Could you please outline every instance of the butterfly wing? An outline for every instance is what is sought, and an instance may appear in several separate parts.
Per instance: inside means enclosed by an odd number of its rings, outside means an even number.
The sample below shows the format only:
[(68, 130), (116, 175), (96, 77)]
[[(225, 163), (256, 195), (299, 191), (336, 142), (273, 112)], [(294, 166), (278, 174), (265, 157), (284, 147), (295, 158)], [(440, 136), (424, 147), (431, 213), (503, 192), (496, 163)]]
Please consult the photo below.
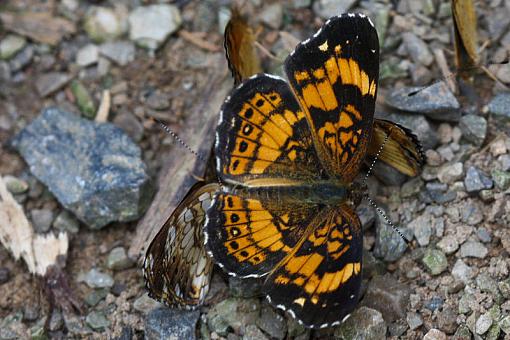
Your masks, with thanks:
[(421, 144), (412, 131), (400, 125), (386, 120), (374, 119), (374, 128), (371, 142), (367, 154), (373, 157), (379, 152), (379, 159), (402, 173), (409, 176), (418, 176), (425, 161), (425, 156)]
[(207, 184), (199, 183), (192, 188), (184, 200), (178, 205), (151, 243), (146, 253), (143, 268), (145, 283), (151, 297), (172, 307), (191, 308), (203, 303), (209, 288), (209, 284), (213, 266), (212, 260), (207, 256), (204, 246), (203, 231), (206, 210), (210, 207), (213, 194), (218, 188), (218, 184)]
[(226, 192), (220, 192), (215, 195), (211, 208), (208, 212), (205, 228), (206, 240), (206, 247), (217, 262), (225, 271), (234, 276), (243, 277), (258, 277), (266, 275), (282, 260), (288, 255), (307, 231), (311, 222), (320, 209), (315, 205), (306, 204), (296, 199), (292, 200), (288, 195), (282, 195), (280, 200), (273, 200), (276, 194), (268, 189), (252, 192), (244, 190), (236, 193)]
[(349, 184), (356, 176), (365, 156), (371, 136), (377, 89), (379, 61), (379, 44), (376, 30), (367, 16), (358, 14), (345, 14), (330, 19), (312, 38), (301, 42), (285, 61), (285, 69), (292, 88), (297, 97), (310, 126), (317, 151), (323, 166), (331, 177), (335, 177)]
[(231, 17), (225, 28), (224, 37), (224, 47), (229, 68), (234, 76), (235, 84), (239, 84), (242, 80), (247, 78), (262, 71), (259, 58), (255, 49), (255, 39), (253, 31), (241, 14), (237, 7), (233, 5)]
[(313, 227), (313, 232), (307, 235), (305, 240), (268, 276), (264, 285), (264, 290), (272, 304), (287, 311), (307, 327), (316, 328), (321, 328), (338, 324), (352, 311), (358, 302), (361, 283), (362, 239), (361, 223), (357, 215), (349, 205), (343, 204), (336, 207), (327, 207), (318, 214), (311, 223)]
[(224, 103), (220, 112), (220, 120), (218, 125), (215, 149), (217, 160), (218, 172), (222, 180), (233, 184), (255, 185), (249, 181), (264, 178), (276, 179), (280, 182), (294, 179), (305, 180), (320, 179), (323, 172), (314, 149), (309, 127), (301, 110), (287, 83), (282, 79), (265, 74), (261, 74), (250, 78), (237, 87)]

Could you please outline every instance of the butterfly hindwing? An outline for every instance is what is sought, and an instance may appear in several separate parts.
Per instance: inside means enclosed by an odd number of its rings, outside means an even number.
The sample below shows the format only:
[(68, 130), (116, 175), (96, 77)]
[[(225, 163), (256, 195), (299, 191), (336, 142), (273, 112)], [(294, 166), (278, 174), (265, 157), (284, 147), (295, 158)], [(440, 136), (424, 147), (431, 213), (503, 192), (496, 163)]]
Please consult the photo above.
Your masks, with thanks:
[(283, 259), (287, 256), (304, 234), (313, 217), (319, 211), (318, 206), (303, 204), (296, 200), (292, 201), (283, 196), (281, 201), (274, 201), (270, 198), (276, 193), (266, 189), (260, 189), (251, 193), (246, 191), (235, 193), (220, 192), (215, 195), (212, 206), (209, 211), (205, 228), (208, 249), (221, 267), (230, 274), (241, 277), (257, 277), (266, 275)]
[(146, 253), (143, 269), (146, 285), (151, 297), (172, 307), (192, 308), (203, 303), (209, 288), (210, 279), (213, 267), (212, 261), (207, 255), (204, 247), (203, 230), (206, 210), (211, 206), (213, 193), (219, 188), (217, 184), (206, 184), (200, 183), (191, 189), (185, 199), (181, 202), (168, 219), (151, 243)]
[(311, 223), (313, 227), (313, 232), (305, 236), (306, 240), (268, 276), (264, 285), (264, 289), (273, 305), (286, 310), (308, 327), (319, 328), (339, 323), (354, 308), (358, 301), (361, 282), (362, 238), (361, 224), (357, 215), (348, 204), (332, 207), (326, 207), (317, 214)]
[(376, 30), (369, 19), (364, 15), (346, 14), (331, 19), (312, 37), (299, 44), (285, 62), (285, 69), (291, 85), (308, 120), (318, 154), (324, 167), (330, 176), (341, 179), (345, 183), (351, 182), (357, 174), (362, 163), (371, 138), (372, 125), (377, 91), (379, 60), (379, 44)]
[(382, 161), (404, 174), (410, 176), (417, 176), (419, 173), (425, 161), (425, 155), (423, 152), (421, 144), (415, 135), (408, 129), (400, 125), (387, 120), (375, 119), (372, 139), (368, 151), (368, 155), (373, 156), (379, 153), (378, 159)]
[(222, 106), (218, 128), (215, 149), (217, 160), (218, 171), (222, 179), (229, 182), (246, 184), (250, 179), (257, 178), (289, 179), (296, 178), (303, 180), (320, 178), (321, 172), (319, 167), (320, 163), (314, 150), (311, 134), (305, 118), (287, 83), (282, 79), (265, 74), (261, 74), (250, 78), (237, 87)]

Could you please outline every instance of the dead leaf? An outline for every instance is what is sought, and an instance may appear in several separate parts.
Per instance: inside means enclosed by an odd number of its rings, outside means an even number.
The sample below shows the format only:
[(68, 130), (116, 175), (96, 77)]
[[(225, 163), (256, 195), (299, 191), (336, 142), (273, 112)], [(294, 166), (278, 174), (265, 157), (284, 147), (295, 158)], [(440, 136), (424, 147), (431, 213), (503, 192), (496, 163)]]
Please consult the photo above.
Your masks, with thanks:
[(2, 22), (5, 29), (19, 34), (41, 43), (52, 45), (56, 45), (67, 35), (74, 34), (76, 31), (76, 27), (74, 23), (61, 17), (56, 17), (47, 12), (36, 13), (30, 12), (17, 13), (5, 12), (0, 14), (0, 19)]
[(22, 258), (26, 263), (30, 273), (44, 276), (49, 267), (55, 265), (59, 256), (66, 256), (68, 248), (68, 241), (67, 234), (61, 233), (56, 237), (51, 233), (44, 235), (35, 235), (29, 221), (23, 211), (22, 207), (17, 203), (12, 195), (7, 189), (2, 177), (0, 177), (0, 241), (13, 255), (16, 260)]

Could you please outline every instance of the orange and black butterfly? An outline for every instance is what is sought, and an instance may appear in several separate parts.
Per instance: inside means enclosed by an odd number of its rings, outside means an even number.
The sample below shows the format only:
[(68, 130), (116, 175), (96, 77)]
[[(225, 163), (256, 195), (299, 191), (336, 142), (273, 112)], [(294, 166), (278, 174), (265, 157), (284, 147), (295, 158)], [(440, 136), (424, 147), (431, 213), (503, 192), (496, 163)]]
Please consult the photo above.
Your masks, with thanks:
[(379, 157), (402, 172), (412, 176), (418, 174), (424, 159), (417, 139), (407, 130), (389, 121), (373, 120), (378, 83), (379, 47), (377, 33), (369, 18), (360, 14), (345, 14), (328, 20), (314, 36), (300, 43), (285, 61), (285, 70), (289, 81), (268, 74), (258, 74), (242, 82), (223, 103), (216, 135), (215, 154), (218, 174), (223, 185), (214, 192), (212, 204), (206, 215), (205, 232), (207, 249), (218, 265), (231, 275), (242, 277), (264, 277), (263, 290), (271, 304), (288, 312), (307, 327), (320, 328), (338, 324), (351, 312), (358, 302), (361, 282), (362, 231), (352, 198), (357, 189), (354, 182), (369, 154), (376, 153), (383, 143), (387, 143)]
[[(339, 324), (358, 302), (361, 277), (362, 232), (353, 197), (358, 190), (354, 181), (368, 156), (378, 154), (380, 159), (407, 175), (416, 176), (424, 160), (420, 145), (410, 131), (391, 122), (373, 119), (378, 82), (379, 52), (377, 33), (369, 19), (362, 14), (345, 14), (331, 19), (312, 37), (300, 43), (286, 60), (285, 67), (289, 81), (266, 74), (258, 74), (242, 82), (226, 99), (221, 109), (214, 150), (217, 173), (221, 184), (202, 184), (191, 192), (174, 212), (149, 248), (144, 264), (146, 281), (152, 296), (173, 305), (197, 305), (203, 301), (212, 267), (211, 261), (207, 274), (196, 275), (200, 256), (206, 259), (200, 237), (204, 223), (206, 248), (217, 264), (230, 274), (240, 277), (264, 277), (264, 294), (274, 306), (286, 310), (307, 327), (318, 328)], [(190, 248), (190, 235), (195, 235)], [(195, 286), (189, 282), (201, 282)]]

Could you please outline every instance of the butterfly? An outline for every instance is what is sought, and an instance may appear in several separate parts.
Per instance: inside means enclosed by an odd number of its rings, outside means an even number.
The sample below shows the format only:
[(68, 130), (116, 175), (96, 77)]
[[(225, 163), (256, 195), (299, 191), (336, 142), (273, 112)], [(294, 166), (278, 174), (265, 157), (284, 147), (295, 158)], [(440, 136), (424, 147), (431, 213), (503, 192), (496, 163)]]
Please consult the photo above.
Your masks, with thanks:
[[(283, 79), (265, 74), (260, 74), (245, 80), (226, 99), (221, 110), (214, 151), (219, 183), (198, 183), (174, 211), (149, 247), (144, 262), (144, 276), (151, 296), (172, 306), (191, 307), (202, 304), (209, 286), (212, 262), (205, 254), (204, 244), (216, 263), (232, 275), (243, 277), (265, 277), (264, 290), (269, 301), (278, 308), (284, 309), (306, 326), (316, 328), (338, 324), (357, 304), (361, 279), (361, 226), (353, 205), (354, 180), (367, 156), (378, 154), (380, 159), (405, 174), (415, 177), (424, 161), (419, 142), (410, 131), (389, 121), (373, 119), (378, 75), (378, 42), (376, 30), (366, 16), (359, 14), (345, 14), (331, 19), (311, 38), (301, 43), (284, 63), (291, 86)], [(205, 241), (201, 232), (205, 223)], [(239, 77), (246, 78), (242, 70)]]

